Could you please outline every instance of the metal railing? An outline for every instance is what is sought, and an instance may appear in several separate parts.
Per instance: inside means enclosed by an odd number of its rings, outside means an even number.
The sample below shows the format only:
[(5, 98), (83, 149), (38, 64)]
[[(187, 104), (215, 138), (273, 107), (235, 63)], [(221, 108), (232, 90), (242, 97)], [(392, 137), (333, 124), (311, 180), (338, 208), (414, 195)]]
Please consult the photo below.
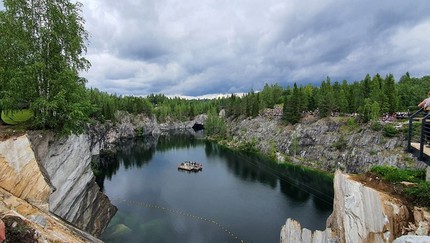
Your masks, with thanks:
[(420, 125), (421, 131), (420, 130), (419, 154), (418, 159), (422, 161), (424, 160), (424, 148), (426, 144), (426, 142), (430, 142), (430, 113), (428, 109), (421, 108), (419, 110), (409, 117), (408, 141), (408, 145), (407, 150), (412, 153), (412, 138), (414, 135), (414, 129), (413, 122), (416, 121), (421, 121), (421, 127)]

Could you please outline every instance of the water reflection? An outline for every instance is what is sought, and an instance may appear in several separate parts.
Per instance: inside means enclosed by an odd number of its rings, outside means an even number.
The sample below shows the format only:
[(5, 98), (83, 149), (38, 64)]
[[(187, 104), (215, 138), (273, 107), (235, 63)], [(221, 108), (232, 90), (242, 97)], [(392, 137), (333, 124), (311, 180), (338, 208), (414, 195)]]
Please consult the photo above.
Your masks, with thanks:
[[(332, 193), (332, 182), (329, 177), (293, 166), (278, 165), (255, 155), (236, 152), (215, 144), (187, 135), (172, 135), (125, 141), (119, 145), (116, 152), (101, 156), (102, 163), (98, 180), (101, 185), (106, 184), (106, 193), (112, 198), (119, 198), (118, 205), (119, 210), (102, 239), (108, 242), (237, 242), (218, 226), (207, 222), (214, 220), (223, 225), (247, 242), (279, 242), (280, 227), (288, 217), (300, 220), (303, 226), (313, 230), (325, 228), (326, 217), (331, 213)], [(204, 170), (199, 173), (178, 173), (177, 168), (178, 163), (186, 160), (194, 160), (204, 164)], [(145, 201), (169, 209), (163, 210), (146, 206)], [(197, 217), (188, 217), (174, 211), (181, 210)], [(211, 219), (208, 221), (196, 220), (196, 218)]]
[(220, 157), (224, 158), (228, 163), (228, 169), (243, 180), (254, 182), (256, 181), (274, 188), (277, 186), (279, 180), (280, 189), (283, 193), (296, 201), (303, 202), (309, 200), (310, 195), (313, 195), (318, 206), (325, 210), (332, 207), (333, 194), (332, 179), (330, 176), (310, 170), (307, 170), (298, 166), (290, 165), (278, 165), (267, 159), (254, 154), (246, 154), (241, 152), (233, 151), (209, 142), (208, 141), (205, 145), (205, 151), (207, 156)]

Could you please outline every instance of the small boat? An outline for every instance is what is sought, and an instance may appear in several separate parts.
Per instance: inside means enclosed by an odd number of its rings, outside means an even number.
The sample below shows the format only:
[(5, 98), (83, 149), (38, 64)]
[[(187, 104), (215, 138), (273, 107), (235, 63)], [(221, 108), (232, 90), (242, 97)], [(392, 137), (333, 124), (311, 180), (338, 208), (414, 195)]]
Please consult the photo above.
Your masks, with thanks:
[(192, 161), (184, 161), (186, 162), (182, 162), (178, 167), (178, 170), (183, 170), (195, 172), (203, 170), (202, 169), (202, 165), (203, 164)]

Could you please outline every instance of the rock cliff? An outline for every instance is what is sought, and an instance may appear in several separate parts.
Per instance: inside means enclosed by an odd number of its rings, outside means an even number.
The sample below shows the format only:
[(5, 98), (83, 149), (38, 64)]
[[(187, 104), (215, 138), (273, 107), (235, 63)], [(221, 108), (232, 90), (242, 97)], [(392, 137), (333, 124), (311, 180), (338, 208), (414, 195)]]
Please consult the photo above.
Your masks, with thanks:
[(430, 214), (425, 210), (421, 208), (415, 208), (410, 210), (399, 200), (392, 197), (391, 196), (368, 187), (352, 179), (347, 175), (337, 171), (335, 176), (334, 185), (334, 207), (333, 212), (327, 221), (327, 228), (324, 232), (317, 231), (312, 233), (307, 229), (302, 229), (299, 223), (289, 218), (281, 230), (281, 242), (338, 242), (342, 243), (373, 242), (391, 242), (397, 238), (397, 242), (404, 242), (402, 235), (407, 234), (414, 235), (414, 241), (407, 242), (430, 242), (429, 230)]
[(57, 138), (51, 133), (30, 132), (29, 136), (33, 149), (37, 159), (46, 172), (50, 181), (55, 189), (49, 198), (49, 210), (58, 215), (79, 228), (84, 230), (96, 236), (100, 235), (116, 212), (116, 207), (113, 206), (107, 196), (102, 193), (96, 183), (94, 175), (91, 168), (92, 151), (91, 150), (91, 141), (88, 135), (72, 135), (68, 137)]
[(288, 126), (281, 125), (279, 118), (274, 118), (259, 116), (252, 119), (239, 119), (228, 122), (231, 139), (229, 146), (238, 146), (248, 143), (266, 155), (275, 156), (282, 162), (287, 157), (291, 162), (332, 172), (337, 168), (342, 168), (345, 172), (356, 173), (367, 171), (372, 165), (389, 165), (401, 167), (418, 165), (417, 161), (410, 153), (405, 153), (406, 141), (399, 130), (399, 136), (391, 137), (384, 136), (382, 131), (375, 131), (368, 127), (364, 127), (349, 123), (349, 118), (332, 117), (316, 120), (317, 119), (306, 120), (302, 123)]
[(160, 123), (154, 118), (149, 118), (143, 115), (134, 115), (127, 112), (121, 111), (117, 111), (115, 114), (115, 118), (116, 122), (114, 126), (112, 125), (107, 129), (102, 129), (108, 131), (108, 141), (112, 141), (112, 139), (116, 137), (123, 138), (129, 138), (134, 137), (138, 135), (143, 135), (160, 134), (166, 132), (177, 131), (184, 130), (193, 131), (193, 126), (197, 124), (203, 125), (203, 127), (208, 115), (203, 114), (196, 116), (193, 120), (187, 121), (171, 121), (169, 120), (165, 122)]
[(20, 137), (0, 142), (0, 186), (6, 190), (12, 193), (17, 197), (31, 202), (41, 207), (47, 208), (49, 196), (52, 194), (53, 189), (48, 181), (46, 181), (44, 176), (39, 168), (39, 165), (31, 148), (30, 142), (26, 136), (22, 136)]
[[(75, 227), (76, 226), (97, 235), (102, 231), (115, 211), (115, 209), (104, 195), (100, 193), (98, 188), (94, 181), (87, 156), (88, 151), (79, 146), (86, 146), (84, 137), (74, 137), (56, 141), (50, 140), (48, 135), (35, 134), (25, 135), (0, 142), (0, 218), (14, 217), (21, 218), (23, 222), (35, 230), (35, 239), (39, 241), (60, 242), (100, 242), (96, 238)], [(72, 226), (65, 222), (62, 218), (67, 220), (75, 226)], [(35, 144), (39, 151), (35, 152)]]

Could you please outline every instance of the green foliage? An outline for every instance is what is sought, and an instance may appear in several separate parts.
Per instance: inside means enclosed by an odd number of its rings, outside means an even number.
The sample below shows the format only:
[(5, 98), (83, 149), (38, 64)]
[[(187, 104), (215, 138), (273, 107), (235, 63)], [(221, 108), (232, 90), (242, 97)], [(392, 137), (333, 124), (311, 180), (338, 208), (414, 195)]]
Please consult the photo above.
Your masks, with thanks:
[(398, 135), (399, 133), (399, 132), (393, 125), (389, 124), (385, 125), (383, 129), (384, 133), (383, 132), (384, 136), (389, 137), (394, 137)]
[(406, 195), (410, 197), (410, 201), (418, 205), (423, 206), (430, 207), (430, 183), (425, 181), (425, 170), (407, 169), (401, 169), (393, 167), (385, 166), (375, 166), (371, 168), (371, 171), (381, 176), (385, 180), (390, 182), (397, 183), (404, 181), (416, 183), (416, 185), (412, 187), (408, 187), (403, 190)]
[(256, 147), (257, 142), (256, 141), (254, 137), (251, 141), (247, 141), (243, 143), (240, 144), (238, 148), (241, 151), (251, 153), (258, 153), (258, 149)]
[(380, 111), (380, 106), (378, 102), (376, 101), (374, 101), (371, 106), (370, 116), (370, 120), (372, 121), (376, 121), (379, 120), (381, 112)]
[(381, 123), (379, 122), (374, 121), (374, 122), (371, 123), (371, 126), (370, 126), (373, 131), (381, 131), (383, 127)]
[[(359, 112), (363, 122), (376, 121), (382, 113), (406, 110), (414, 106), (426, 96), (426, 91), (421, 87), (430, 87), (430, 76), (415, 79), (406, 73), (397, 84), (392, 74), (383, 77), (378, 74), (371, 77), (368, 73), (364, 79), (350, 84), (345, 80), (332, 82), (329, 77), (321, 83), (320, 87), (315, 87), (309, 84), (303, 87), (296, 84), (292, 87), (283, 88), (277, 84), (266, 84), (260, 92), (252, 91), (241, 97), (232, 94), (230, 97), (210, 100), (188, 100), (177, 97), (169, 98), (160, 94), (152, 94), (147, 97), (119, 96), (115, 94), (109, 94), (85, 87), (86, 80), (79, 77), (79, 72), (87, 70), (91, 65), (84, 57), (88, 35), (84, 27), (84, 21), (81, 15), (81, 4), (63, 0), (18, 1), (12, 0), (4, 0), (4, 10), (0, 12), (0, 110), (7, 111), (30, 109), (34, 115), (31, 124), (34, 128), (55, 129), (65, 134), (82, 132), (91, 119), (97, 119), (101, 121), (114, 120), (116, 111), (120, 110), (135, 114), (143, 114), (149, 117), (155, 116), (159, 122), (176, 121), (184, 121), (192, 119), (198, 114), (209, 113), (207, 133), (221, 137), (228, 136), (224, 118), (217, 117), (220, 109), (225, 109), (227, 117), (257, 117), (261, 110), (268, 108), (273, 109), (276, 105), (283, 104), (283, 122), (294, 124), (300, 122), (302, 113), (306, 111), (314, 111), (318, 109), (321, 117), (331, 116), (332, 112), (351, 113)], [(384, 130), (385, 136), (396, 136), (398, 131), (387, 126)]]
[(83, 26), (83, 20), (80, 15), (81, 3), (71, 3), (65, 0), (50, 1), (46, 0), (36, 1), (22, 1), (4, 0), (5, 11), (0, 14), (0, 65), (0, 81), (1, 85), (0, 101), (4, 110), (15, 110), (24, 108), (31, 109), (34, 113), (33, 125), (38, 128), (46, 128), (62, 130), (64, 132), (82, 130), (82, 123), (89, 117), (87, 101), (83, 99), (85, 95), (85, 80), (78, 77), (79, 71), (87, 70), (91, 64), (82, 55), (86, 50), (87, 33)]
[(221, 139), (226, 137), (227, 135), (227, 129), (226, 124), (223, 118), (219, 116), (216, 109), (212, 108), (209, 112), (208, 117), (205, 123), (204, 127), (206, 135), (214, 137)]
[(5, 112), (7, 111), (2, 111), (1, 114), (1, 119), (7, 124), (14, 125), (25, 122), (32, 118), (34, 114), (31, 110), (27, 109), (23, 109), (21, 110), (13, 111)]
[(296, 134), (295, 133), (292, 135), (290, 149), (290, 154), (296, 156), (296, 155), (299, 151), (299, 142)]
[(291, 95), (286, 96), (284, 100), (283, 113), (283, 120), (287, 123), (295, 124), (299, 122), (301, 118), (301, 113), (303, 110), (302, 102), (301, 99), (302, 95), (302, 91), (298, 89), (297, 85), (295, 82), (293, 88)]
[(333, 89), (333, 86), (331, 85), (331, 81), (329, 77), (327, 77), (327, 79), (321, 83), (320, 91), (319, 100), (318, 104), (320, 113), (320, 117), (325, 117), (330, 116), (332, 112), (337, 110), (337, 107)]
[(351, 129), (355, 129), (358, 128), (358, 124), (355, 118), (352, 117), (347, 120), (347, 124)]
[(400, 169), (395, 167), (387, 166), (374, 166), (369, 170), (381, 176), (382, 176), (383, 179), (392, 182), (399, 182), (403, 181), (414, 182), (419, 182), (425, 179), (425, 170), (405, 169)]
[(413, 200), (416, 204), (421, 205), (426, 207), (430, 207), (430, 183), (425, 181), (421, 181), (414, 187), (404, 189), (406, 193), (413, 198)]
[(276, 143), (277, 142), (271, 141), (270, 140), (269, 147), (270, 145), (269, 150), (269, 158), (273, 160), (277, 159), (276, 158), (276, 154), (278, 151)]

